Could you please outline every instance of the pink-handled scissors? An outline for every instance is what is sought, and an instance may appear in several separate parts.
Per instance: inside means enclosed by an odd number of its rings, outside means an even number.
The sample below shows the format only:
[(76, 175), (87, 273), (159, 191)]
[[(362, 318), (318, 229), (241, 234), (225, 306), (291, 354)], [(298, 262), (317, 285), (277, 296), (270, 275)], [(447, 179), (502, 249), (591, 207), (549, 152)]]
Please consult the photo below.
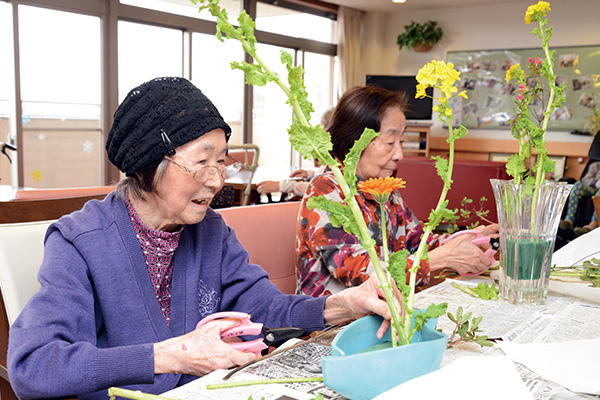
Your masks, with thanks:
[(227, 312), (218, 312), (210, 315), (204, 318), (198, 323), (198, 327), (202, 326), (210, 321), (227, 318), (237, 319), (241, 321), (241, 325), (222, 332), (221, 339), (246, 335), (264, 335), (264, 339), (258, 339), (242, 342), (228, 342), (228, 344), (237, 350), (244, 352), (253, 352), (257, 357), (261, 356), (262, 350), (267, 349), (269, 345), (289, 339), (304, 336), (305, 332), (303, 329), (294, 327), (273, 329), (265, 327), (262, 323), (255, 323), (250, 320), (250, 315), (246, 313), (233, 311)]
[(477, 236), (470, 242), (476, 245), (482, 244), (491, 243), (492, 247), (490, 249), (486, 250), (484, 254), (490, 258), (490, 263), (486, 269), (476, 273), (463, 273), (459, 272), (460, 276), (470, 277), (477, 276), (483, 273), (489, 269), (496, 261), (494, 256), (499, 246), (499, 240), (488, 236), (483, 235), (481, 231), (474, 229), (469, 230), (465, 230), (457, 232), (449, 236), (445, 241), (446, 242), (457, 237), (461, 235), (469, 234), (473, 234)]

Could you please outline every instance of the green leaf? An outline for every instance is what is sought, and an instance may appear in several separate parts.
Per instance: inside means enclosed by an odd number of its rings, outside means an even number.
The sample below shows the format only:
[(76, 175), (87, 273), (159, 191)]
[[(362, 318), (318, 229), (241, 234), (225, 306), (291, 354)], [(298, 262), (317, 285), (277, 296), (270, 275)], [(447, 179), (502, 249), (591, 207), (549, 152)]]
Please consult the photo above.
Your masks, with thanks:
[(413, 329), (417, 331), (421, 331), (426, 323), (433, 318), (437, 318), (440, 316), (445, 314), (448, 304), (446, 303), (442, 303), (438, 305), (434, 304), (431, 304), (424, 313), (420, 311), (415, 313), (413, 318), (414, 322), (414, 327)]
[(267, 84), (267, 82), (274, 80), (270, 75), (266, 73), (260, 65), (254, 64), (250, 64), (245, 61), (240, 62), (233, 62), (230, 64), (233, 69), (238, 69), (242, 70), (245, 74), (245, 82), (250, 85), (263, 86)]
[(439, 156), (435, 156), (431, 158), (436, 161), (436, 168), (438, 176), (440, 176), (445, 185), (445, 186), (449, 187), (450, 186), (452, 181), (449, 179), (448, 174), (448, 160)]
[(301, 124), (297, 118), (293, 118), (293, 123), (288, 131), (290, 142), (294, 149), (300, 153), (304, 159), (309, 159), (317, 158), (321, 163), (325, 163), (329, 165), (340, 165), (329, 153), (333, 147), (330, 134), (324, 130), (322, 126), (311, 127)]
[(288, 82), (290, 85), (290, 96), (286, 102), (291, 105), (294, 98), (298, 103), (306, 121), (310, 122), (310, 115), (314, 110), (313, 106), (308, 100), (308, 95), (306, 91), (303, 78), (304, 72), (301, 66), (294, 66), (292, 56), (288, 53), (284, 51), (281, 51), (281, 62), (286, 66), (288, 73)]
[(388, 264), (388, 269), (397, 286), (403, 295), (404, 300), (406, 301), (409, 293), (410, 293), (410, 286), (406, 283), (407, 279), (406, 269), (407, 265), (407, 259), (410, 252), (406, 249), (402, 249), (402, 250), (391, 253), (389, 257)]
[(350, 195), (353, 196), (356, 192), (356, 183), (357, 179), (356, 174), (356, 168), (361, 155), (364, 150), (379, 134), (373, 130), (366, 127), (358, 141), (356, 141), (344, 159), (344, 177), (350, 189)]
[(509, 175), (513, 177), (521, 176), (526, 170), (525, 165), (525, 161), (523, 157), (518, 154), (513, 154), (507, 161), (506, 166), (506, 170)]
[[(346, 204), (333, 201), (322, 196), (310, 198), (307, 203), (307, 208), (312, 209), (317, 208), (325, 211), (329, 213), (329, 220), (334, 227), (342, 227), (347, 233), (361, 237), (361, 241), (363, 239), (357, 224), (348, 205)], [(364, 247), (368, 247), (366, 243), (362, 242)], [(368, 239), (372, 242), (371, 238)]]
[(495, 344), (494, 343), (488, 340), (488, 336), (479, 336), (475, 338), (475, 342), (481, 346), (484, 347), (491, 347)]

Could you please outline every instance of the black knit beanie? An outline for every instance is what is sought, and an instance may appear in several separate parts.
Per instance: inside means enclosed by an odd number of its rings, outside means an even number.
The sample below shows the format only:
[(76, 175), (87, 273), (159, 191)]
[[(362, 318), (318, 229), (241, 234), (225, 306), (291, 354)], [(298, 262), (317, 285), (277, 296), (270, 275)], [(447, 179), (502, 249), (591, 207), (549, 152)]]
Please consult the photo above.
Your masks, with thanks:
[(161, 137), (161, 130), (165, 132), (175, 149), (215, 129), (224, 129), (228, 141), (232, 129), (223, 119), (211, 101), (196, 87), (186, 79), (175, 77), (164, 77), (149, 81), (131, 90), (114, 114), (113, 124), (107, 138), (106, 147), (109, 160), (121, 171), (130, 177), (140, 170), (158, 165), (169, 150)]

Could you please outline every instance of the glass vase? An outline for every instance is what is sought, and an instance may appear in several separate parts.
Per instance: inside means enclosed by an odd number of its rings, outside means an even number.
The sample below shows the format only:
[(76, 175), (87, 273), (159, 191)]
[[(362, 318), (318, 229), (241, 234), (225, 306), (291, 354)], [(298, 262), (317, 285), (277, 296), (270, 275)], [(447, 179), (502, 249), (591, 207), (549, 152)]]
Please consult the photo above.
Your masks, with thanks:
[(550, 271), (556, 235), (563, 208), (573, 186), (564, 182), (546, 182), (540, 186), (517, 184), (512, 181), (491, 179), (497, 208), (500, 237), (500, 296), (512, 304), (546, 304)]

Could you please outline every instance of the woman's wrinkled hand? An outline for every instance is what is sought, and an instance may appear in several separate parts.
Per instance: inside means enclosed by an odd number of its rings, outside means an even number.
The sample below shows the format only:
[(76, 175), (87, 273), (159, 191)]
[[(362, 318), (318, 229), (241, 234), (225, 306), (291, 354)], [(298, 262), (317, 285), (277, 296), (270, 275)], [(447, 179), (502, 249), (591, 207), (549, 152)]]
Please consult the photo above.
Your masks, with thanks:
[[(383, 316), (384, 320), (377, 332), (377, 337), (381, 339), (390, 325), (391, 314), (376, 274), (372, 274), (369, 279), (359, 286), (346, 289), (327, 298), (325, 303), (324, 318), (326, 325), (332, 325), (349, 321), (374, 313)], [(402, 295), (395, 285), (393, 284), (396, 307), (400, 314), (404, 315)]]
[(255, 354), (238, 351), (223, 341), (220, 337), (222, 332), (240, 325), (240, 320), (223, 319), (209, 322), (184, 335), (170, 339), (154, 344), (155, 374), (168, 373), (182, 373), (200, 376), (218, 369), (225, 369), (244, 364), (256, 358)]

